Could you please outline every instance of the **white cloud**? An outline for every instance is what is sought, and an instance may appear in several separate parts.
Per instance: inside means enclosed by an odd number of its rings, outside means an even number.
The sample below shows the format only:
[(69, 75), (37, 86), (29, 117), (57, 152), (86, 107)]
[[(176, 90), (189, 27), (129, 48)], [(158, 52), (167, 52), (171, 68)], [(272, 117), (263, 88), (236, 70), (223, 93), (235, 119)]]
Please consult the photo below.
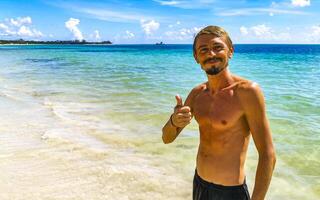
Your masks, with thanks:
[(22, 26), (18, 29), (20, 30), (16, 33), (20, 36), (32, 36), (32, 32), (28, 27)]
[(142, 20), (141, 21), (140, 20), (141, 26), (146, 35), (150, 35), (154, 32), (159, 29), (160, 25), (161, 24), (153, 20), (149, 21)]
[(100, 32), (97, 30), (93, 30), (95, 31), (91, 34), (90, 34), (88, 38), (92, 41), (97, 42), (101, 41), (101, 39)]
[(181, 23), (182, 22), (178, 21), (174, 24), (171, 24), (167, 26), (170, 28), (172, 28), (180, 25)]
[(126, 31), (126, 35), (123, 37), (126, 39), (130, 39), (136, 36), (131, 32), (127, 30)]
[[(125, 33), (120, 33), (115, 36), (114, 37), (114, 42), (117, 43), (121, 44), (122, 43), (126, 44), (135, 43), (136, 41), (135, 39), (136, 35), (130, 31), (128, 30), (126, 30)], [(148, 35), (148, 39), (153, 39), (153, 37), (149, 37)]]
[(244, 8), (242, 9), (234, 9), (224, 10), (220, 12), (216, 13), (219, 16), (247, 16), (256, 15), (271, 14), (269, 13), (276, 14), (284, 14), (301, 15), (305, 15), (309, 14), (301, 11), (289, 10), (270, 8)]
[(257, 25), (248, 27), (242, 26), (243, 31), (245, 28), (248, 32), (247, 34), (241, 31), (241, 26), (240, 29), (241, 36), (237, 38), (237, 42), (244, 43), (278, 43), (307, 44), (316, 44), (320, 42), (320, 25), (306, 26), (302, 29), (307, 30), (302, 32), (301, 31), (301, 27), (282, 27), (277, 29), (264, 24)]
[(10, 28), (6, 25), (2, 23), (0, 23), (0, 29), (1, 29), (5, 31), (9, 29)]
[(84, 39), (82, 34), (78, 27), (77, 26), (80, 22), (80, 20), (79, 19), (71, 18), (69, 20), (65, 22), (65, 27), (71, 32), (72, 32), (73, 35), (75, 39), (80, 40), (80, 41)]
[(320, 25), (312, 25), (314, 26), (306, 27), (306, 29), (307, 31), (300, 33), (300, 38), (302, 38), (301, 43), (318, 44), (319, 44), (320, 40)]
[(27, 16), (28, 17), (21, 17), (15, 18), (5, 19), (5, 23), (7, 24), (1, 23), (0, 24), (0, 35), (9, 36), (13, 36), (13, 37), (17, 36), (22, 37), (34, 37), (38, 38), (39, 37), (43, 37), (44, 35), (42, 32), (33, 28), (33, 29), (28, 26), (32, 24), (32, 20), (31, 17)]
[(98, 30), (95, 30), (94, 33), (94, 37), (97, 41), (101, 40), (100, 34)]
[(177, 40), (184, 41), (193, 39), (194, 35), (200, 31), (201, 29), (201, 27), (194, 27), (192, 28), (183, 28), (178, 30), (172, 31), (168, 31), (163, 34), (168, 37), (166, 38), (169, 40)]
[(242, 26), (241, 25), (240, 30), (241, 34), (245, 36), (246, 35), (248, 35), (248, 29), (246, 27)]
[(320, 26), (312, 26), (313, 33), (311, 34), (316, 35), (320, 36)]
[(270, 35), (271, 33), (271, 28), (263, 24), (261, 25), (254, 26), (250, 28), (256, 36), (261, 37), (265, 37), (263, 36)]
[(312, 26), (311, 28), (311, 32), (312, 31), (310, 35), (309, 33), (308, 40), (312, 43), (320, 41), (320, 25), (316, 26)]
[(9, 21), (11, 25), (19, 27), (25, 24), (32, 24), (32, 20), (31, 17), (27, 16), (28, 17), (19, 17), (15, 19), (11, 18)]
[(7, 36), (17, 35), (16, 34), (16, 32), (11, 30), (10, 29), (9, 25), (6, 25), (2, 23), (0, 23), (0, 35)]
[(177, 5), (180, 3), (177, 1), (172, 0), (174, 1), (168, 1), (154, 0), (157, 2), (161, 4), (162, 5), (167, 5), (170, 6)]
[(249, 39), (252, 41), (258, 41), (277, 42), (287, 42), (291, 40), (292, 38), (291, 34), (288, 32), (289, 30), (287, 27), (285, 32), (279, 32), (274, 30), (270, 27), (264, 24), (259, 24), (261, 25), (257, 25), (250, 27), (241, 26), (240, 28), (240, 32), (242, 36), (247, 36), (243, 38), (245, 38)]
[(21, 36), (34, 37), (41, 37), (44, 35), (41, 32), (34, 29), (32, 31), (29, 27), (23, 26), (21, 26), (18, 31), (17, 34), (17, 35)]
[(311, 2), (310, 0), (291, 0), (291, 4), (296, 7), (301, 7), (310, 6)]

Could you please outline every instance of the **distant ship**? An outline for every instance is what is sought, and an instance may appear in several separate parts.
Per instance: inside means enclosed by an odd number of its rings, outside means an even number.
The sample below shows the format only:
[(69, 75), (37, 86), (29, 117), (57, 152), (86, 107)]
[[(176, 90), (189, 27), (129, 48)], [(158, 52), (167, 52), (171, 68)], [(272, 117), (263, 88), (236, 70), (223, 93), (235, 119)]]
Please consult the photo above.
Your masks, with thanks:
[(161, 41), (160, 43), (156, 43), (156, 45), (163, 45), (165, 44)]

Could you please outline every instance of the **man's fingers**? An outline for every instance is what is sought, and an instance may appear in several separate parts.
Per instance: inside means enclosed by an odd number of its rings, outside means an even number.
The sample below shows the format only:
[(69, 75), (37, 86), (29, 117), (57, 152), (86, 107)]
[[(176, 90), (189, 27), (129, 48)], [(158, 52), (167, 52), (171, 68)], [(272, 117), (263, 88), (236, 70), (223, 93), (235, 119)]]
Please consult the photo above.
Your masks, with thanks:
[(177, 102), (176, 107), (179, 106), (183, 106), (183, 102), (181, 97), (179, 96), (181, 95), (176, 95), (175, 97)]
[(191, 111), (191, 108), (188, 106), (184, 106), (180, 108), (179, 107), (179, 112), (187, 113)]
[(176, 107), (175, 110), (176, 113), (187, 113), (191, 112), (191, 108), (188, 106), (185, 106), (181, 107)]
[(192, 116), (188, 114), (180, 114), (182, 113), (178, 114), (176, 117), (176, 120), (177, 124), (182, 126), (182, 125), (187, 123), (187, 124), (191, 122)]
[(177, 124), (181, 127), (184, 127), (192, 122), (190, 121), (182, 121)]
[(177, 113), (177, 118), (187, 118), (192, 116), (193, 115), (189, 112), (190, 113)]
[(186, 123), (191, 122), (191, 119), (182, 119), (181, 121), (182, 123)]

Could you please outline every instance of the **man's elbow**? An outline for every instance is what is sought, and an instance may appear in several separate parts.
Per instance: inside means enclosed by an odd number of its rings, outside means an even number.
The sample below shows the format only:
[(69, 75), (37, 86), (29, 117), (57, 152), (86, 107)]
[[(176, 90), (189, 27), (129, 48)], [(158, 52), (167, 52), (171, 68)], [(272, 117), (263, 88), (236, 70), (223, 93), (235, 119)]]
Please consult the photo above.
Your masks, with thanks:
[(164, 144), (168, 144), (172, 142), (172, 140), (171, 140), (167, 137), (165, 132), (163, 127), (162, 132), (162, 140)]
[(162, 133), (162, 140), (164, 144), (168, 144), (172, 142), (174, 140), (171, 140), (167, 137), (166, 137), (164, 133)]
[(168, 144), (173, 142), (173, 140), (171, 140), (166, 137), (165, 137), (164, 133), (162, 136), (162, 140), (164, 144)]
[(276, 156), (275, 152), (272, 152), (269, 156), (269, 158), (271, 161), (273, 168), (274, 169), (276, 162)]
[(164, 138), (165, 137), (162, 137), (163, 143), (166, 144), (172, 143), (173, 142), (169, 140)]
[(273, 167), (273, 169), (276, 163), (276, 155), (275, 151), (268, 151), (270, 152), (265, 152), (260, 154), (259, 157), (263, 160), (267, 161), (271, 163)]

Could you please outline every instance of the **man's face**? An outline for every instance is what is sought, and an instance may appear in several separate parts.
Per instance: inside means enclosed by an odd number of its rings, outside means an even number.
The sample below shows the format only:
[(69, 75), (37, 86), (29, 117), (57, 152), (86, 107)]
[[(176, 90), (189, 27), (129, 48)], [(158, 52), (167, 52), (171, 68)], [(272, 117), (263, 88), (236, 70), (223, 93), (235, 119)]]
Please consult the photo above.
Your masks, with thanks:
[(196, 50), (194, 54), (196, 61), (200, 64), (202, 69), (209, 75), (215, 75), (219, 73), (227, 67), (229, 59), (232, 57), (233, 53), (233, 48), (229, 48), (224, 38), (218, 37), (212, 34), (202, 34), (204, 35), (200, 35), (197, 39), (196, 46)]

